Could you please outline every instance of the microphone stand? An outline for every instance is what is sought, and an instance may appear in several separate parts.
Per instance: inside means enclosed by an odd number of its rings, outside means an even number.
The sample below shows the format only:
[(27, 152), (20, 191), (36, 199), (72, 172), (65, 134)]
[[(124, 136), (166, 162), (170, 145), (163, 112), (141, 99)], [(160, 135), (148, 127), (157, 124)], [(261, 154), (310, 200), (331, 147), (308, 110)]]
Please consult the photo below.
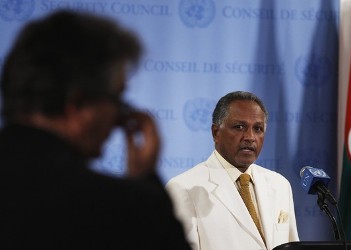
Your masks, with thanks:
[(336, 221), (334, 217), (330, 211), (328, 206), (325, 201), (325, 195), (321, 192), (317, 192), (318, 196), (317, 203), (322, 211), (324, 211), (330, 219), (333, 226), (335, 239), (337, 240), (341, 240), (340, 234)]

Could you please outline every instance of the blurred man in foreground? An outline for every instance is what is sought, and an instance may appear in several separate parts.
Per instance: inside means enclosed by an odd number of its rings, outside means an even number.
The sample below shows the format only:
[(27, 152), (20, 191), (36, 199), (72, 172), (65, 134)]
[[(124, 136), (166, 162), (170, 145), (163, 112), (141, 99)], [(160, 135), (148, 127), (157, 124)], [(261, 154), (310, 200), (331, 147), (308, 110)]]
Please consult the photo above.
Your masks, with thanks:
[[(134, 35), (108, 20), (87, 14), (62, 11), (45, 18), (29, 23), (19, 35), (5, 62), (1, 78), (2, 110), (4, 125), (0, 133), (0, 195), (1, 199), (0, 214), (0, 249), (143, 249), (157, 250), (172, 249), (176, 250), (189, 249), (180, 225), (173, 215), (170, 201), (154, 171), (160, 147), (159, 137), (154, 122), (147, 114), (129, 110), (122, 100), (122, 95), (125, 85), (127, 70), (138, 61), (141, 51), (139, 42)], [(89, 170), (88, 165), (89, 160), (100, 155), (102, 145), (115, 126), (120, 126), (126, 133), (128, 156), (128, 171), (132, 179), (117, 179), (99, 175)], [(142, 134), (145, 142), (141, 145), (133, 142), (134, 133)]]

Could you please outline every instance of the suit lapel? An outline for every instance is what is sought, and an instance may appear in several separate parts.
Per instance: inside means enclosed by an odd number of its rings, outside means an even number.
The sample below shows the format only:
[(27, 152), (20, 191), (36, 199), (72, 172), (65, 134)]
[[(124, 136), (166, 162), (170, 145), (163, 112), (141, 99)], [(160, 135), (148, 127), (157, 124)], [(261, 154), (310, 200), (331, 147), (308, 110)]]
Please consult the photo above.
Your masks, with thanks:
[(237, 189), (224, 168), (220, 164), (213, 153), (208, 162), (209, 172), (210, 174), (209, 178), (209, 182), (212, 183), (212, 193), (229, 211), (242, 228), (249, 234), (260, 244), (264, 246), (264, 243), (241, 197)]
[(259, 210), (261, 221), (265, 236), (266, 244), (268, 249), (272, 248), (273, 234), (273, 224), (274, 214), (275, 208), (274, 210), (275, 190), (271, 186), (265, 179), (263, 175), (259, 173), (255, 167), (253, 166), (252, 170), (252, 174), (255, 182), (255, 191), (256, 195), (257, 203)]

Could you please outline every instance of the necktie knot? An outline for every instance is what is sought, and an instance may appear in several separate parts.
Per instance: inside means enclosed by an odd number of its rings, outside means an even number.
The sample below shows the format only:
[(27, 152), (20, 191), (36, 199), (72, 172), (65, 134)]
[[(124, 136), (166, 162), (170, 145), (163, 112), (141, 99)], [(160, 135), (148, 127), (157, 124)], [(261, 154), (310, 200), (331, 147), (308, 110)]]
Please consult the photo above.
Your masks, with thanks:
[(241, 174), (239, 177), (239, 181), (241, 186), (248, 186), (251, 178), (249, 174)]

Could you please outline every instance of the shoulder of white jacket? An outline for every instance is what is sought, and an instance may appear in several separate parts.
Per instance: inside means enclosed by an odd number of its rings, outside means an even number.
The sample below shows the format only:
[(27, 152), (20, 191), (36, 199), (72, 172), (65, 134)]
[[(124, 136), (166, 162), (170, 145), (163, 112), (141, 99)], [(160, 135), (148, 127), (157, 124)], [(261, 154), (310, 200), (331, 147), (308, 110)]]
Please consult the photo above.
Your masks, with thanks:
[(281, 174), (280, 173), (273, 170), (268, 169), (256, 164), (252, 164), (252, 171), (256, 173), (257, 174), (264, 175), (266, 179), (267, 178), (272, 178), (280, 180), (284, 182), (289, 182), (286, 177)]
[(194, 184), (204, 176), (208, 176), (208, 168), (204, 162), (201, 163), (183, 172), (178, 175), (173, 177), (168, 181), (166, 185), (168, 185), (171, 183), (177, 183), (190, 184)]

